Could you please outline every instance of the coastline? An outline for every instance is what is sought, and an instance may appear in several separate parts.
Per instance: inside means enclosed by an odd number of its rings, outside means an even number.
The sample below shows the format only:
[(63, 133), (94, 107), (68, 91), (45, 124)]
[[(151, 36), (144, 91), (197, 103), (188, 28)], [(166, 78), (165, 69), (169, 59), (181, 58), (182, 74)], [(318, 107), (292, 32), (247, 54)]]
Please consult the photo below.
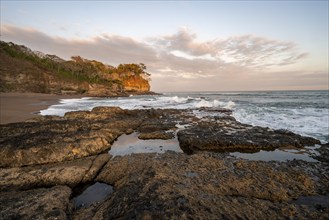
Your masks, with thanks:
[(57, 104), (62, 99), (81, 98), (86, 96), (84, 95), (60, 95), (52, 94), (30, 93), (16, 93), (12, 92), (10, 93), (0, 93), (0, 124), (5, 124), (18, 122), (22, 122), (26, 120), (41, 116), (37, 114), (40, 110), (45, 109), (52, 105)]
[[(60, 95), (56, 94), (33, 93), (31, 92), (11, 92), (7, 93), (0, 93), (0, 124), (5, 124), (19, 122), (23, 122), (31, 118), (40, 117), (37, 113), (42, 110), (46, 109), (50, 106), (59, 103), (61, 99), (70, 99), (88, 97), (109, 97), (107, 96), (96, 96), (85, 94)], [(153, 92), (129, 92), (116, 95), (113, 95), (113, 97), (126, 97), (130, 95), (161, 95), (158, 93)]]
[[(272, 130), (265, 127), (253, 126), (240, 123), (228, 115), (212, 120), (212, 118), (195, 118), (188, 110), (162, 109), (127, 110), (117, 107), (96, 107), (89, 111), (70, 112), (63, 117), (45, 117), (32, 123), (17, 123), (1, 126), (0, 171), (0, 215), (4, 219), (11, 219), (23, 216), (32, 219), (36, 216), (40, 219), (48, 219), (53, 216), (59, 219), (114, 219), (119, 218), (130, 219), (138, 213), (137, 219), (158, 219), (160, 215), (166, 218), (215, 219), (219, 216), (228, 219), (245, 218), (276, 219), (328, 219), (329, 208), (328, 169), (328, 147), (323, 145), (318, 151), (317, 161), (291, 160), (283, 161), (267, 161), (247, 160), (228, 154), (232, 151), (253, 152), (261, 150), (286, 149), (294, 148), (295, 153), (305, 153), (306, 147), (320, 144), (318, 140), (283, 130)], [(160, 149), (157, 153), (141, 153), (140, 149), (146, 146), (127, 142), (130, 150), (136, 150), (120, 155), (113, 154), (114, 145), (123, 134), (158, 142), (151, 147)], [(159, 142), (159, 138), (171, 141), (173, 136), (183, 152), (166, 151), (163, 144)], [(91, 197), (87, 196), (88, 192), (93, 192)], [(120, 148), (125, 147), (120, 142)]]

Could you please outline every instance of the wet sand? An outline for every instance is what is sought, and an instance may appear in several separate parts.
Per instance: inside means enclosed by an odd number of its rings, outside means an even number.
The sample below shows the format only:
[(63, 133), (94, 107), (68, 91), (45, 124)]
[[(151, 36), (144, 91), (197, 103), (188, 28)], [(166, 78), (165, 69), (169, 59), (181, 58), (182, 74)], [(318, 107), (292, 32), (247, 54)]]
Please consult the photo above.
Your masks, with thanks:
[(0, 124), (4, 124), (16, 122), (21, 122), (31, 118), (38, 117), (37, 113), (41, 110), (45, 109), (54, 104), (59, 103), (60, 99), (65, 99), (85, 97), (82, 95), (60, 95), (50, 94), (28, 93), (0, 93)]

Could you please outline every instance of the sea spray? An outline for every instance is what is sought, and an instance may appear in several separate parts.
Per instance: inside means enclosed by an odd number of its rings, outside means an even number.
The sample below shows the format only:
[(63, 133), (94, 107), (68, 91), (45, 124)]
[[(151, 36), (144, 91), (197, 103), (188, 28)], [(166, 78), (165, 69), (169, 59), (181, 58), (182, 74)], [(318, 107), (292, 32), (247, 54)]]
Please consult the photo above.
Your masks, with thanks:
[(59, 104), (51, 106), (48, 109), (40, 111), (42, 115), (56, 115), (63, 116), (67, 111), (90, 110), (97, 106), (118, 106), (124, 109), (141, 109), (160, 108), (167, 109), (171, 108), (178, 109), (192, 109), (197, 115), (202, 117), (209, 116), (217, 116), (212, 112), (203, 112), (201, 108), (225, 108), (233, 110), (233, 115), (239, 122), (255, 125), (269, 127), (275, 129), (287, 129), (302, 135), (310, 136), (319, 139), (324, 143), (329, 141), (329, 95), (328, 91), (277, 91), (273, 92), (216, 92), (200, 93), (196, 92), (186, 93), (170, 93), (160, 96), (140, 96), (113, 98), (95, 98), (67, 99), (61, 100)]

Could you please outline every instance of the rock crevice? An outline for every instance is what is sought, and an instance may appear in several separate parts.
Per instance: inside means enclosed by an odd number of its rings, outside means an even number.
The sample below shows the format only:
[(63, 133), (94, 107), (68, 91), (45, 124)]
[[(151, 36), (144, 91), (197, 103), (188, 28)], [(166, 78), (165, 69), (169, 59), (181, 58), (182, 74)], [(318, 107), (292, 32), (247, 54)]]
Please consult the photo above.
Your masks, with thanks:
[[(274, 162), (250, 161), (230, 156), (229, 151), (254, 151), (287, 148), (302, 149), (306, 146), (319, 144), (318, 140), (298, 135), (291, 132), (251, 126), (239, 123), (230, 116), (206, 118), (197, 118), (188, 110), (157, 109), (143, 110), (125, 110), (115, 107), (97, 107), (92, 110), (68, 113), (63, 117), (40, 117), (29, 122), (0, 125), (0, 207), (0, 219), (113, 219), (117, 218), (134, 219), (164, 218), (177, 219), (211, 218), (240, 219), (254, 218), (269, 219), (274, 217), (280, 219), (290, 218), (323, 219), (329, 218), (329, 207), (325, 206), (300, 205), (291, 201), (302, 196), (327, 195), (329, 191), (329, 170), (325, 159), (327, 154), (326, 144), (318, 150), (322, 162), (309, 162), (296, 160), (284, 162)], [(123, 134), (138, 132), (148, 138), (156, 139), (169, 132), (177, 132), (180, 145), (185, 153), (180, 153), (168, 151), (162, 154), (133, 154), (129, 156), (117, 156), (111, 159), (107, 152), (116, 138)], [(87, 208), (72, 210), (73, 205), (69, 200), (72, 192), (71, 188), (96, 181), (114, 185), (115, 191), (108, 198)], [(178, 122), (187, 126), (181, 127)]]

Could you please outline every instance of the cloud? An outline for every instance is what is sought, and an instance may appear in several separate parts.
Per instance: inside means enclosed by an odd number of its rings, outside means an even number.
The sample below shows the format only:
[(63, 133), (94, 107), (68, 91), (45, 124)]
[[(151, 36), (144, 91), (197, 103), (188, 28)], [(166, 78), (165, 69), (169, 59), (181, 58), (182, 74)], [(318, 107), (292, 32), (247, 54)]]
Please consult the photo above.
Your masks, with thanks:
[[(71, 39), (49, 36), (37, 30), (2, 24), (1, 29), (2, 40), (26, 45), (32, 49), (51, 54), (55, 54), (65, 59), (69, 59), (72, 55), (79, 55), (88, 59), (96, 59), (111, 65), (117, 65), (121, 63), (145, 63), (152, 76), (152, 85), (154, 90), (242, 90), (255, 88), (255, 82), (269, 88), (271, 83), (278, 84), (286, 80), (298, 86), (299, 80), (303, 86), (310, 75), (293, 73), (278, 73), (276, 69), (298, 63), (310, 55), (306, 52), (300, 51), (295, 43), (276, 40), (252, 35), (234, 36), (224, 39), (219, 38), (206, 41), (200, 41), (195, 33), (187, 29), (179, 29), (176, 34), (147, 38), (142, 41), (129, 37), (104, 33), (90, 38), (79, 38)], [(315, 84), (324, 86), (326, 74), (319, 74), (322, 76), (313, 80)]]
[(24, 44), (34, 50), (38, 50), (50, 54), (55, 54), (68, 60), (72, 55), (79, 55), (86, 58), (99, 60), (111, 64), (116, 65), (120, 63), (145, 62), (157, 62), (156, 54), (153, 48), (144, 43), (135, 40), (131, 38), (115, 35), (109, 35), (105, 34), (87, 39), (82, 39), (78, 38), (74, 39), (67, 39), (59, 37), (52, 37), (45, 34), (34, 29), (21, 28), (7, 25), (1, 25), (2, 39), (8, 41), (12, 41), (19, 44)]
[(169, 36), (165, 36), (154, 40), (156, 46), (159, 46), (164, 51), (175, 56), (191, 60), (202, 59), (216, 61), (222, 64), (232, 64), (239, 66), (243, 66), (248, 68), (265, 69), (269, 67), (293, 64), (306, 57), (309, 54), (299, 52), (295, 44), (289, 42), (279, 41), (251, 35), (237, 36), (224, 39), (217, 39), (201, 42), (197, 40), (197, 35), (186, 29), (180, 29), (177, 33)]
[(195, 39), (197, 39), (197, 35), (189, 30), (185, 28), (181, 28), (178, 32), (172, 35), (169, 35), (154, 39), (156, 45), (160, 45), (161, 47), (165, 48), (166, 51), (179, 51), (187, 53), (185, 54), (189, 54), (192, 56), (199, 56), (206, 55), (212, 53), (213, 48), (211, 46), (208, 42), (199, 42)]

